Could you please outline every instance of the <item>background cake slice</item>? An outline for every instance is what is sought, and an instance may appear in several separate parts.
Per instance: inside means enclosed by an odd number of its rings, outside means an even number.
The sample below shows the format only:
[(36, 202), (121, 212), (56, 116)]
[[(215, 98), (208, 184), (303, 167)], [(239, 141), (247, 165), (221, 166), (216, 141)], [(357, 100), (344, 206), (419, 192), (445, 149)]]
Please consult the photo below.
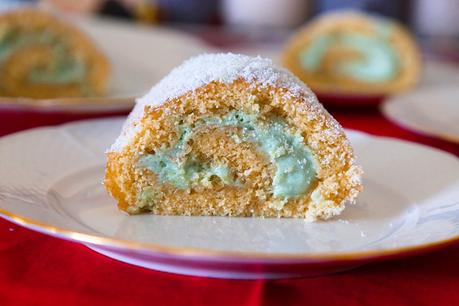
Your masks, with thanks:
[(110, 63), (103, 53), (97, 48), (92, 40), (74, 26), (49, 13), (37, 9), (27, 8), (4, 13), (0, 15), (0, 96), (42, 98), (81, 97), (105, 95), (110, 71)]
[(232, 54), (212, 54), (192, 58), (174, 70), (139, 100), (127, 120), (119, 137), (107, 153), (108, 158), (105, 181), (106, 188), (117, 201), (120, 208), (130, 213), (150, 212), (171, 215), (198, 215), (296, 217), (312, 220), (329, 218), (343, 211), (345, 202), (354, 201), (361, 188), (360, 178), (361, 169), (355, 165), (353, 151), (343, 129), (322, 106), (311, 91), (289, 71), (273, 66), (270, 60)]
[(282, 55), (282, 64), (305, 82), (314, 90), (323, 93), (371, 94), (384, 95), (402, 91), (414, 86), (419, 78), (421, 66), (421, 58), (419, 49), (414, 38), (406, 28), (394, 20), (385, 17), (371, 15), (356, 11), (338, 11), (318, 16), (309, 22), (295, 33), (286, 45)]

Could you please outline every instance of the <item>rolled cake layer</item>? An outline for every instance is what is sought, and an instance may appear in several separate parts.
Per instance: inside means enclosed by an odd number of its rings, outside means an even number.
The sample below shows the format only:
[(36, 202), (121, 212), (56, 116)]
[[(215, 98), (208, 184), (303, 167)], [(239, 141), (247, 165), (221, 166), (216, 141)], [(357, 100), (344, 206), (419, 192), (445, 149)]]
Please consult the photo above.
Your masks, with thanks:
[(88, 37), (73, 26), (64, 22), (50, 14), (39, 10), (24, 9), (10, 12), (0, 15), (0, 96), (43, 98), (97, 96), (105, 94), (110, 70), (110, 65), (107, 59)]
[(174, 70), (139, 100), (127, 120), (119, 137), (107, 153), (105, 187), (118, 202), (119, 208), (132, 214), (144, 212), (167, 215), (212, 215), (235, 216), (296, 217), (312, 220), (326, 219), (338, 214), (344, 209), (345, 202), (353, 202), (361, 188), (360, 178), (361, 169), (355, 165), (353, 151), (342, 128), (322, 106), (311, 91), (299, 80), (286, 70), (273, 66), (270, 60), (231, 54), (201, 55), (189, 60)]
[(418, 80), (421, 66), (420, 53), (414, 39), (403, 26), (387, 18), (373, 16), (362, 13), (345, 11), (327, 14), (318, 17), (303, 27), (289, 40), (283, 53), (282, 60), (283, 64), (313, 89), (320, 92), (376, 94), (384, 95), (405, 90), (414, 85)]

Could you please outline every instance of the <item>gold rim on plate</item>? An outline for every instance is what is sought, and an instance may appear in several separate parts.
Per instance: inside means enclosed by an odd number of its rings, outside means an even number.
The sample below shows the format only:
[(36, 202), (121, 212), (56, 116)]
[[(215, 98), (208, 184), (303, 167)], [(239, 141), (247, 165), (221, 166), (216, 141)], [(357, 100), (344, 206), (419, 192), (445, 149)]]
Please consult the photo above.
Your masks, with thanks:
[(174, 256), (185, 257), (222, 257), (237, 260), (297, 260), (306, 262), (309, 261), (320, 262), (347, 261), (352, 262), (391, 257), (400, 257), (415, 254), (423, 253), (451, 245), (459, 242), (459, 235), (446, 239), (424, 244), (383, 250), (375, 250), (348, 252), (344, 252), (337, 254), (324, 253), (304, 254), (279, 253), (271, 254), (255, 252), (220, 251), (202, 248), (184, 247), (172, 247), (149, 243), (105, 237), (73, 231), (57, 227), (28, 218), (16, 215), (4, 209), (0, 208), (0, 213), (5, 219), (29, 229), (48, 234), (54, 234), (64, 239), (87, 244), (96, 245), (104, 247), (122, 249), (129, 249), (137, 251), (147, 251)]

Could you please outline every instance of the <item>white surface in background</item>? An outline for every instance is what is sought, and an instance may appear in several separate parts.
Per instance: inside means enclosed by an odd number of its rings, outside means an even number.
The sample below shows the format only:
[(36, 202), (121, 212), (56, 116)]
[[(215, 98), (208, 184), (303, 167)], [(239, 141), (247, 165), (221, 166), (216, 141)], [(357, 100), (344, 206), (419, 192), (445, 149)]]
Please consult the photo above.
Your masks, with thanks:
[(160, 27), (134, 25), (102, 19), (87, 19), (78, 23), (80, 27), (88, 33), (93, 38), (109, 57), (113, 66), (113, 76), (110, 84), (109, 97), (138, 97), (145, 93), (175, 67), (179, 65), (185, 60), (193, 56), (210, 51), (202, 42), (182, 32)]

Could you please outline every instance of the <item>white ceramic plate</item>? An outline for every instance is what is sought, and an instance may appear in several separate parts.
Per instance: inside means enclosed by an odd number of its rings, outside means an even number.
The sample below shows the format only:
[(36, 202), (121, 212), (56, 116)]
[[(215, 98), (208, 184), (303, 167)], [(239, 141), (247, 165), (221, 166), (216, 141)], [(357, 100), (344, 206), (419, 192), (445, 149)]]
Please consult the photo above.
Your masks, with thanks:
[(382, 109), (383, 113), (390, 119), (396, 123), (407, 128), (420, 133), (445, 139), (450, 141), (459, 143), (459, 80), (453, 85), (439, 85), (420, 89), (404, 94), (392, 97), (383, 104)]
[(72, 21), (89, 35), (106, 54), (112, 63), (112, 73), (107, 97), (95, 98), (70, 98), (44, 99), (40, 100), (23, 98), (18, 99), (14, 98), (0, 97), (0, 107), (7, 108), (13, 108), (24, 107), (50, 111), (83, 111), (88, 112), (111, 111), (131, 108), (135, 98), (145, 93), (172, 69), (190, 57), (206, 52), (210, 52), (209, 48), (201, 41), (181, 32), (166, 28), (150, 26), (143, 26), (106, 19), (76, 19)]
[(394, 139), (377, 137), (354, 131), (348, 132), (361, 164), (365, 171), (363, 192), (355, 205), (349, 205), (340, 217), (324, 222), (310, 223), (297, 219), (280, 219), (164, 216), (146, 215), (129, 216), (118, 210), (114, 201), (106, 193), (101, 184), (104, 172), (104, 151), (119, 133), (122, 119), (77, 122), (57, 127), (41, 128), (23, 132), (0, 139), (0, 213), (5, 218), (29, 228), (60, 238), (81, 242), (100, 253), (132, 264), (159, 270), (194, 275), (231, 278), (285, 277), (314, 275), (348, 268), (378, 259), (404, 255), (428, 250), (459, 239), (459, 160), (452, 155), (427, 147)]

